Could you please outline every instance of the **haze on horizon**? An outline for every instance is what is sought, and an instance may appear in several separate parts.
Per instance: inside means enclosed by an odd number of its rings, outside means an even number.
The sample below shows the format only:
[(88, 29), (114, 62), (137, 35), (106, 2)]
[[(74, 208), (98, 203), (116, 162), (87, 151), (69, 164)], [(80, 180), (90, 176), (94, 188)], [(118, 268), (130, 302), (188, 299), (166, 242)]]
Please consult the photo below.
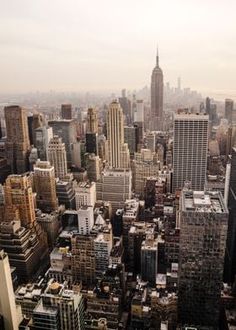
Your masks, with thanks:
[(161, 67), (164, 73), (164, 81), (176, 85), (177, 77), (181, 75), (184, 87), (188, 86), (201, 92), (231, 91), (236, 94), (236, 22), (235, 18), (236, 0), (195, 0), (164, 1), (158, 0), (122, 0), (118, 1), (104, 0), (21, 0), (1, 1), (0, 20), (0, 70), (1, 74), (0, 93), (39, 91), (94, 91), (117, 90), (124, 88), (137, 89), (150, 84), (150, 75), (155, 64), (156, 46), (158, 41)]

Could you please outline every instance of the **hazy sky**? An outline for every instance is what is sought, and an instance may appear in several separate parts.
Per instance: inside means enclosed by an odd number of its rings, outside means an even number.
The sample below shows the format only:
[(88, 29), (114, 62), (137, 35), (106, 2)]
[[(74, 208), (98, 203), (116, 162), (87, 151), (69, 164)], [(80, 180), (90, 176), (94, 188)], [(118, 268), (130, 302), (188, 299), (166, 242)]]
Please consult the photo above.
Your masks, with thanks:
[(150, 83), (150, 75), (155, 62), (156, 43), (159, 43), (160, 63), (163, 70), (165, 82), (176, 84), (177, 77), (181, 75), (184, 86), (189, 86), (200, 91), (236, 90), (236, 0), (140, 0), (0, 0), (0, 92), (20, 92), (41, 90), (46, 91), (117, 90), (122, 88), (135, 89)]

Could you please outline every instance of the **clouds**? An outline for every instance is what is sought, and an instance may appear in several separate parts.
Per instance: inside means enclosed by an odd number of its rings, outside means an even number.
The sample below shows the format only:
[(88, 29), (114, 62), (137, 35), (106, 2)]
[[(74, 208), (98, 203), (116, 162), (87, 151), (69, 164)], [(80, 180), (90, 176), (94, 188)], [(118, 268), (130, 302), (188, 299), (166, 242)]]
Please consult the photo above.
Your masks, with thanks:
[(236, 44), (236, 23), (234, 16), (236, 5), (234, 1), (184, 1), (130, 0), (126, 1), (96, 0), (36, 0), (12, 0), (1, 4), (0, 21), (0, 73), (5, 78), (0, 81), (0, 90), (4, 92), (38, 90), (89, 90), (131, 88), (138, 88), (149, 83), (151, 71), (155, 62), (155, 51), (157, 40), (159, 44), (161, 61), (166, 81), (175, 81), (177, 76), (181, 75), (185, 83), (200, 90), (209, 89), (233, 89), (236, 85), (236, 71), (235, 62)]

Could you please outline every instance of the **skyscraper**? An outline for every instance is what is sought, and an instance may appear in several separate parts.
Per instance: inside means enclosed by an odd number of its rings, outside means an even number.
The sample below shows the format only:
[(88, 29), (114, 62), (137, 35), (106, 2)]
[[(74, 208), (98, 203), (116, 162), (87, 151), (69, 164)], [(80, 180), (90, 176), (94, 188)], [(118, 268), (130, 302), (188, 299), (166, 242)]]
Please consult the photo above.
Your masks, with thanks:
[(176, 114), (174, 118), (174, 135), (173, 158), (173, 192), (179, 188), (183, 188), (185, 181), (190, 181), (193, 190), (204, 190), (206, 176), (207, 162), (208, 138), (208, 115), (198, 115), (189, 113), (185, 114)]
[(6, 127), (7, 138), (6, 143), (6, 147), (8, 164), (11, 166), (11, 171), (18, 174), (26, 172), (28, 169), (28, 157), (30, 145), (29, 139), (27, 118), (26, 111), (18, 106), (9, 106), (4, 108)]
[(96, 109), (92, 108), (88, 108), (87, 115), (87, 130), (86, 128), (87, 133), (98, 133), (98, 122), (97, 113)]
[(74, 160), (78, 151), (77, 147), (78, 147), (77, 137), (76, 126), (76, 121), (74, 120), (62, 119), (64, 120), (53, 120), (48, 122), (48, 125), (52, 127), (53, 131), (53, 135), (56, 135), (60, 137), (65, 145), (67, 156), (67, 163), (69, 169), (73, 163), (74, 165)]
[(36, 192), (36, 197), (37, 207), (41, 209), (42, 211), (47, 213), (56, 210), (58, 206), (58, 200), (56, 194), (56, 187), (55, 172), (54, 167), (50, 165), (51, 164), (47, 161), (42, 161), (38, 160), (36, 164), (34, 166), (34, 184)]
[(180, 221), (179, 272), (178, 276), (179, 280), (178, 309), (179, 322), (183, 324), (204, 326), (211, 329), (218, 329), (221, 294), (221, 289), (223, 277), (223, 269), (227, 230), (228, 220), (228, 212), (220, 192), (206, 192), (186, 190), (182, 191), (180, 202)]
[(152, 72), (151, 81), (151, 108), (150, 129), (153, 130), (161, 130), (162, 128), (163, 114), (163, 73), (160, 67), (159, 66), (159, 59), (158, 48), (157, 50), (156, 61), (156, 65)]
[(48, 159), (50, 163), (54, 166), (55, 172), (55, 176), (60, 178), (61, 179), (65, 178), (67, 174), (67, 159), (65, 145), (62, 141), (62, 139), (55, 135), (50, 141), (49, 143), (47, 153), (48, 151)]
[(16, 306), (11, 276), (11, 272), (8, 257), (6, 253), (2, 250), (0, 250), (0, 293), (1, 291), (0, 298), (0, 313), (3, 317), (4, 325), (4, 330), (17, 330), (22, 317), (20, 308)]
[(122, 109), (120, 105), (117, 101), (113, 101), (110, 105), (107, 115), (107, 129), (108, 139), (109, 159), (109, 163), (110, 167), (115, 168), (123, 168), (123, 166), (130, 162), (126, 160), (129, 158), (129, 151), (126, 155), (127, 159), (125, 159), (125, 154), (121, 155), (122, 150), (124, 151), (123, 147), (124, 145), (124, 122), (123, 113)]
[(225, 117), (228, 121), (229, 124), (232, 124), (233, 115), (234, 107), (234, 103), (232, 99), (225, 99)]
[(61, 107), (61, 118), (64, 119), (68, 119), (68, 120), (72, 119), (72, 105), (70, 104), (62, 104)]
[(31, 183), (31, 177), (25, 174), (23, 175), (10, 175), (6, 180), (4, 187), (4, 193), (6, 208), (6, 213), (8, 210), (12, 212), (16, 209), (18, 209), (21, 221), (22, 226), (26, 227), (30, 227), (35, 220), (35, 214), (34, 201)]
[(53, 132), (52, 127), (47, 126), (43, 126), (38, 128), (35, 130), (35, 147), (36, 147), (38, 152), (38, 156), (40, 160), (45, 161), (47, 160), (47, 150), (49, 142), (53, 137)]
[(121, 147), (124, 142), (124, 122), (123, 113), (122, 109), (117, 101), (113, 101), (110, 105), (107, 115), (107, 132), (108, 136), (109, 154), (109, 163), (111, 167), (117, 168), (121, 167)]

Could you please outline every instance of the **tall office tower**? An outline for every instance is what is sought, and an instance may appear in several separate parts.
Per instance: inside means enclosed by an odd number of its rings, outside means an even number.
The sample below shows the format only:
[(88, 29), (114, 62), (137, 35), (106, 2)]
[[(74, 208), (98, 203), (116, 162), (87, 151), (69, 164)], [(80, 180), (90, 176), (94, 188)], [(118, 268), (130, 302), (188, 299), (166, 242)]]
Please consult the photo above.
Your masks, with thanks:
[(72, 246), (71, 255), (72, 253), (72, 268), (71, 266), (72, 271), (73, 279), (77, 281), (82, 281), (83, 284), (87, 284), (94, 283), (95, 279), (96, 263), (94, 249), (94, 238), (90, 235), (86, 235), (74, 234), (71, 240)]
[(4, 187), (4, 193), (6, 209), (6, 213), (8, 213), (8, 209), (11, 212), (17, 209), (20, 217), (22, 226), (27, 227), (31, 227), (32, 223), (34, 223), (35, 219), (35, 214), (34, 199), (32, 189), (32, 177), (28, 174), (23, 174), (21, 175), (10, 175), (6, 180)]
[(82, 294), (73, 290), (69, 290), (66, 282), (62, 283), (55, 282), (54, 279), (50, 279), (48, 283), (47, 287), (44, 293), (42, 294), (41, 299), (33, 311), (33, 329), (64, 330), (83, 330), (84, 328), (83, 317), (84, 311)]
[(77, 146), (77, 140), (76, 121), (74, 120), (63, 119), (61, 120), (53, 120), (48, 122), (48, 125), (52, 127), (53, 131), (53, 135), (56, 135), (60, 137), (65, 145), (67, 156), (67, 165), (69, 169), (74, 163), (74, 158), (78, 155), (76, 155), (78, 151)]
[(93, 206), (82, 206), (78, 209), (77, 214), (78, 212), (78, 225), (79, 233), (82, 235), (89, 235), (92, 228), (94, 224)]
[(208, 115), (199, 115), (189, 113), (191, 114), (176, 114), (174, 118), (174, 135), (173, 158), (173, 192), (177, 189), (182, 189), (185, 181), (190, 181), (193, 190), (204, 190), (204, 188), (206, 177), (207, 162), (208, 140)]
[(35, 138), (36, 138), (35, 134), (35, 130), (38, 128), (43, 126), (44, 124), (44, 118), (42, 114), (38, 113), (36, 114), (34, 114), (27, 117), (28, 121), (29, 138), (30, 142), (31, 145), (35, 145)]
[(109, 201), (111, 202), (113, 213), (119, 208), (123, 207), (126, 200), (131, 198), (132, 175), (131, 171), (126, 169), (108, 169), (102, 173), (101, 178), (96, 184), (97, 194), (97, 200)]
[(151, 132), (152, 133), (147, 134), (146, 139), (146, 143), (147, 149), (149, 149), (153, 152), (155, 152), (156, 148), (156, 138), (155, 134)]
[(80, 182), (74, 187), (75, 189), (75, 197), (76, 207), (77, 211), (81, 206), (90, 206), (94, 207), (96, 200), (96, 186), (95, 182)]
[(119, 98), (119, 102), (123, 111), (123, 113), (126, 119), (127, 125), (132, 124), (131, 113), (131, 103), (129, 99), (128, 99), (126, 95), (126, 91), (124, 88), (121, 92), (122, 96)]
[(56, 186), (55, 171), (53, 166), (47, 161), (42, 161), (38, 160), (34, 167), (34, 173), (33, 177), (36, 194), (36, 199), (37, 207), (41, 209), (44, 213), (49, 213), (55, 210), (57, 210), (58, 206), (58, 200), (56, 194)]
[(11, 171), (18, 174), (26, 172), (28, 169), (28, 157), (30, 145), (28, 130), (27, 116), (25, 110), (18, 106), (8, 106), (4, 108), (6, 127), (6, 131), (7, 135), (6, 144), (7, 157), (8, 163), (11, 167)]
[(229, 182), (228, 201), (229, 218), (228, 231), (227, 244), (225, 258), (225, 265), (224, 278), (225, 282), (232, 283), (235, 281), (236, 269), (236, 147), (233, 147), (231, 155), (231, 166)]
[(124, 122), (123, 113), (122, 109), (120, 105), (117, 101), (113, 101), (110, 105), (107, 115), (107, 127), (108, 139), (109, 159), (109, 163), (110, 167), (115, 168), (122, 168), (124, 164), (121, 163), (123, 163), (121, 155), (121, 151), (124, 144)]
[(129, 144), (125, 143), (121, 146), (121, 155), (120, 153), (121, 159), (121, 168), (125, 169), (129, 169), (130, 167), (130, 154), (129, 150), (128, 145)]
[(180, 324), (196, 325), (208, 327), (214, 329), (218, 329), (221, 295), (221, 290), (223, 278), (223, 270), (228, 222), (228, 211), (224, 203), (223, 198), (220, 192), (213, 192), (193, 191), (184, 189), (181, 194), (180, 203), (180, 221), (179, 270), (178, 316)]
[(72, 105), (70, 104), (62, 104), (61, 107), (61, 118), (64, 119), (71, 120), (72, 118)]
[(154, 235), (147, 235), (146, 240), (142, 242), (141, 253), (141, 274), (142, 280), (147, 281), (153, 286), (156, 286), (157, 267), (158, 253), (158, 244), (157, 239), (154, 238)]
[(36, 129), (35, 130), (35, 146), (37, 149), (38, 154), (38, 158), (43, 161), (46, 161), (47, 159), (47, 150), (49, 143), (49, 142), (53, 137), (53, 132), (52, 127), (47, 126), (43, 126)]
[(137, 135), (137, 128), (132, 126), (125, 126), (124, 129), (124, 140), (128, 145), (129, 150), (132, 155), (135, 153), (133, 152), (137, 152), (137, 145), (136, 141)]
[(127, 262), (128, 258), (129, 238), (129, 233), (130, 229), (134, 222), (136, 222), (138, 218), (140, 205), (139, 201), (134, 199), (127, 199), (123, 205), (124, 210), (122, 220), (122, 230), (123, 240), (124, 252), (125, 252), (124, 256)]
[(132, 174), (133, 184), (133, 188), (136, 194), (141, 194), (139, 195), (144, 196), (144, 190), (146, 181), (148, 177), (153, 176), (158, 176), (161, 169), (161, 165), (159, 161), (158, 162), (158, 157), (156, 153), (152, 153), (150, 149), (141, 149), (141, 153), (135, 153), (134, 159), (131, 164)]
[(87, 130), (86, 128), (87, 133), (98, 133), (98, 122), (97, 113), (96, 109), (92, 108), (88, 108), (87, 115)]
[(151, 116), (150, 129), (153, 130), (160, 130), (162, 129), (163, 119), (163, 73), (160, 67), (159, 66), (159, 56), (158, 51), (157, 49), (156, 61), (156, 65), (152, 72), (151, 81)]
[(0, 329), (11, 330), (19, 330), (19, 324), (22, 318), (20, 306), (16, 307), (15, 297), (12, 283), (11, 272), (8, 257), (6, 253), (2, 250), (0, 250), (0, 293), (1, 291), (0, 298), (0, 315), (3, 316), (4, 327)]
[(144, 120), (144, 104), (143, 100), (137, 100), (136, 103), (136, 111), (134, 113), (134, 122), (142, 122), (143, 124)]
[(232, 123), (233, 118), (234, 106), (234, 101), (231, 99), (225, 99), (225, 118), (228, 120), (228, 124), (231, 125)]
[(101, 159), (97, 156), (93, 154), (86, 154), (86, 167), (88, 179), (92, 182), (96, 182), (99, 180), (100, 180), (101, 175), (102, 167)]
[(48, 156), (48, 160), (53, 167), (54, 165), (55, 172), (55, 176), (61, 179), (65, 178), (68, 172), (67, 171), (67, 159), (65, 145), (62, 141), (63, 140), (56, 135), (50, 140), (47, 151)]
[(98, 140), (98, 154), (101, 160), (104, 161), (108, 161), (108, 142), (105, 136), (106, 135), (99, 135)]
[(96, 133), (86, 133), (86, 152), (88, 153), (92, 153), (96, 155), (98, 155), (98, 134)]

